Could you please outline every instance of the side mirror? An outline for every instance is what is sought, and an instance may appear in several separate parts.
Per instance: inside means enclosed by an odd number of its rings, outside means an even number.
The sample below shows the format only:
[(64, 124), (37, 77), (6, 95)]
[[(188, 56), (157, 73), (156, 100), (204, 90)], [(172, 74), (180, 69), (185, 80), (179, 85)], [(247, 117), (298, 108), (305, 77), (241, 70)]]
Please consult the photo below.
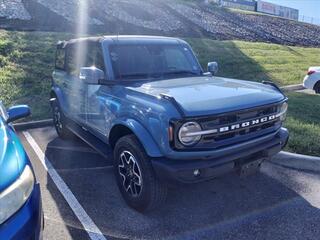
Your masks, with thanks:
[(16, 106), (9, 108), (7, 112), (8, 114), (7, 124), (17, 120), (27, 117), (31, 114), (30, 108), (26, 105), (19, 105), (17, 106)]
[(80, 70), (79, 78), (85, 82), (85, 83), (90, 84), (96, 85), (101, 84), (101, 80), (104, 80), (105, 78), (105, 76), (104, 71), (101, 70), (95, 67), (82, 67)]
[(209, 62), (207, 67), (207, 71), (211, 73), (213, 76), (217, 74), (218, 72), (218, 63), (216, 62)]

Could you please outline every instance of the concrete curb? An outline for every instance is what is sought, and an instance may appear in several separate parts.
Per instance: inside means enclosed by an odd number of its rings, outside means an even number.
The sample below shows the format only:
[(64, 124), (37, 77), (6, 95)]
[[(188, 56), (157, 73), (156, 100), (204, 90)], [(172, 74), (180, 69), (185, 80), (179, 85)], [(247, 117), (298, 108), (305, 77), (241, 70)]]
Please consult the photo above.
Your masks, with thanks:
[(297, 84), (295, 85), (289, 85), (281, 87), (279, 88), (282, 90), (288, 92), (297, 91), (305, 89), (302, 84)]
[(13, 124), (13, 126), (17, 131), (21, 131), (29, 129), (45, 127), (54, 125), (53, 124), (53, 120), (51, 119), (45, 119), (47, 120), (34, 121), (22, 123), (19, 123)]
[(270, 162), (277, 165), (281, 165), (281, 166), (298, 170), (301, 170), (313, 172), (320, 172), (320, 157), (316, 157), (298, 154), (291, 153), (282, 151), (271, 159)]

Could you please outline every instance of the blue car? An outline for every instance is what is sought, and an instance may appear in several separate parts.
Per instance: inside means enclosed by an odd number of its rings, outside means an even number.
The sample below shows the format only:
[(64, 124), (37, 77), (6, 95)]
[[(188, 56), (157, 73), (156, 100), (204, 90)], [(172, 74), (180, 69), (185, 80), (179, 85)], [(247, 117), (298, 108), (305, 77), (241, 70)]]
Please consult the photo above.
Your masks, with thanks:
[(174, 38), (147, 36), (104, 36), (76, 39), (60, 42), (57, 46), (55, 69), (52, 76), (52, 89), (50, 99), (52, 106), (54, 123), (58, 134), (61, 138), (69, 138), (74, 134), (81, 138), (108, 159), (112, 149), (114, 154), (113, 160), (115, 175), (121, 193), (128, 205), (141, 212), (153, 209), (165, 201), (168, 183), (192, 183), (209, 180), (237, 170), (242, 176), (252, 174), (258, 170), (262, 162), (279, 152), (287, 143), (290, 134), (283, 126), (288, 108), (287, 97), (273, 82), (258, 83), (240, 80), (217, 77), (218, 62), (209, 62), (205, 73), (188, 43), (182, 40)]
[(16, 106), (6, 110), (0, 101), (0, 240), (13, 239), (41, 239), (43, 224), (43, 217), (42, 210), (40, 189), (39, 185), (36, 181), (31, 163), (11, 124), (14, 121), (27, 116), (31, 113), (28, 106)]

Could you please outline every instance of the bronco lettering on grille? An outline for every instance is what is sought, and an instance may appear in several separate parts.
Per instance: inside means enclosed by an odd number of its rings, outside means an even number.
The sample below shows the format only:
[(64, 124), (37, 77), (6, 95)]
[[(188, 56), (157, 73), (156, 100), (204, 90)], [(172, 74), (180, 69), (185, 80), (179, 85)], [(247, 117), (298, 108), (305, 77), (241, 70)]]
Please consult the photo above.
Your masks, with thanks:
[(228, 126), (220, 127), (219, 130), (220, 133), (223, 133), (239, 129), (245, 128), (256, 125), (263, 123), (269, 122), (274, 120), (278, 117), (276, 115), (272, 115), (270, 116), (261, 118), (248, 121), (241, 123), (236, 124)]

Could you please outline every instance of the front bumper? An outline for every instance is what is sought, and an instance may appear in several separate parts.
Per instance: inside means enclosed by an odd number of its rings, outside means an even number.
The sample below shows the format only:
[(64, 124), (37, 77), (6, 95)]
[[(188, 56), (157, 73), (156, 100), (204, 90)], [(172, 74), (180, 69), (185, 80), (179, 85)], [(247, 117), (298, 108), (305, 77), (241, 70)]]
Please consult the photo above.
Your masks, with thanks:
[[(203, 181), (214, 178), (233, 171), (237, 170), (241, 165), (260, 160), (262, 161), (271, 157), (280, 152), (282, 148), (284, 148), (288, 141), (289, 135), (287, 129), (281, 128), (278, 133), (271, 138), (265, 138), (265, 141), (257, 140), (255, 144), (251, 141), (247, 144), (244, 143), (231, 150), (228, 148), (220, 150), (218, 155), (213, 154), (213, 157), (205, 159), (190, 159), (183, 161), (174, 159), (153, 159), (153, 166), (156, 173), (159, 178), (168, 182), (175, 182), (190, 183)], [(194, 170), (200, 170), (200, 175), (194, 176)]]
[(23, 207), (4, 223), (0, 227), (0, 239), (13, 239), (22, 240), (20, 239), (29, 240), (37, 240), (42, 239), (41, 234), (42, 236), (43, 224), (43, 214), (42, 209), (40, 189), (39, 184), (36, 184), (33, 191), (31, 196), (23, 206)]

